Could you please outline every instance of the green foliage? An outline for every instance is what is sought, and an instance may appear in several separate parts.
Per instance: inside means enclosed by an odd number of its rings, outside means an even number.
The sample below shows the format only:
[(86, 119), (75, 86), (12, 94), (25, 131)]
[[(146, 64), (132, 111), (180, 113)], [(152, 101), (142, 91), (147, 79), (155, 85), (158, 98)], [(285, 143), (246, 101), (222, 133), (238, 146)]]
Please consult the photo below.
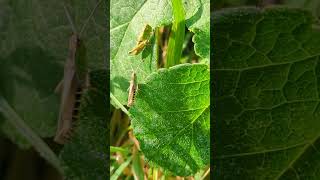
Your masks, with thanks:
[(316, 0), (283, 0), (283, 3), (289, 6), (300, 8), (302, 8), (310, 10), (315, 16), (319, 17), (320, 15), (319, 11), (320, 9), (320, 1)]
[(182, 0), (174, 0), (173, 2), (172, 0), (173, 14), (173, 21), (170, 34), (167, 50), (167, 54), (166, 65), (167, 68), (176, 65), (180, 63), (180, 62), (182, 51), (185, 35), (185, 11), (182, 2)]
[(123, 163), (122, 163), (112, 176), (111, 175), (110, 180), (117, 180), (120, 176), (124, 169), (128, 166), (132, 159), (132, 157), (130, 157)]
[[(46, 150), (40, 148), (42, 142), (41, 138), (55, 136), (60, 98), (58, 94), (54, 94), (54, 89), (63, 76), (63, 64), (67, 58), (69, 41), (72, 29), (67, 18), (61, 2), (51, 1), (42, 2), (33, 0), (27, 2), (3, 0), (0, 4), (0, 97), (21, 121), (33, 133), (27, 133), (20, 129), (16, 122), (3, 112), (0, 113), (0, 131), (21, 147), (26, 148), (32, 145), (46, 158)], [(84, 118), (74, 142), (70, 144), (63, 150), (64, 155), (73, 149), (81, 155), (63, 159), (69, 167), (65, 167), (69, 177), (75, 174), (79, 177), (93, 177), (92, 172), (86, 172), (78, 170), (80, 161), (84, 166), (87, 161), (91, 168), (87, 166), (83, 169), (94, 171), (104, 178), (107, 173), (106, 166), (107, 156), (105, 152), (108, 137), (103, 139), (101, 134), (105, 134), (107, 125), (106, 118), (108, 114), (104, 114), (102, 122), (102, 113), (108, 110), (101, 92), (91, 90), (84, 96), (97, 102), (86, 101), (82, 108), (85, 114), (93, 119)], [(92, 76), (92, 83), (97, 89), (106, 91), (106, 72), (102, 73), (103, 78), (96, 78), (101, 71), (94, 71), (104, 66), (106, 57), (105, 48), (105, 39), (100, 37), (106, 34), (107, 26), (105, 10), (107, 3), (102, 2), (93, 16), (88, 22), (87, 27), (83, 32), (80, 37), (86, 46), (89, 70), (93, 71)], [(85, 1), (75, 0), (65, 2), (78, 30), (86, 21), (98, 1)], [(84, 139), (80, 143), (79, 137)], [(75, 162), (70, 162), (73, 157)], [(91, 136), (85, 136), (87, 132)], [(99, 145), (93, 147), (94, 143)], [(84, 52), (80, 47), (80, 52)]]
[(61, 165), (59, 160), (55, 154), (41, 138), (31, 129), (17, 113), (8, 103), (3, 97), (0, 97), (0, 112), (1, 118), (5, 118), (9, 124), (13, 127), (13, 129), (19, 133), (18, 135), (24, 138), (29, 143), (33, 146), (35, 150), (39, 152), (39, 154), (61, 173), (62, 173)]
[(134, 133), (140, 143), (141, 149), (148, 160), (180, 176), (187, 176), (195, 173), (201, 168), (209, 164), (210, 150), (210, 128), (209, 107), (210, 103), (209, 82), (209, 66), (202, 64), (183, 64), (167, 69), (162, 69), (158, 72), (151, 75), (148, 79), (145, 84), (139, 84), (139, 88), (136, 94), (136, 101), (134, 107), (130, 109)]
[(254, 8), (237, 9), (225, 10), (213, 13), (213, 41), (215, 49), (214, 54), (215, 59), (213, 72), (215, 91), (213, 95), (215, 100), (214, 119), (215, 129), (214, 133), (215, 153), (214, 160), (216, 169), (214, 173), (214, 179), (320, 179), (320, 157), (319, 153), (320, 145), (319, 130), (320, 126), (319, 101), (319, 74), (320, 32), (312, 27), (314, 20), (310, 13), (302, 10), (282, 8), (272, 8), (261, 11)]
[(88, 180), (89, 179), (106, 179), (108, 174), (107, 161), (109, 161), (109, 155), (107, 146), (109, 139), (107, 132), (109, 132), (108, 127), (107, 119), (109, 103), (106, 91), (107, 77), (107, 72), (104, 70), (97, 70), (90, 73), (91, 85), (90, 89), (82, 96), (79, 114), (80, 117), (76, 123), (77, 124), (71, 141), (65, 145), (61, 153), (60, 157), (64, 164), (65, 175), (70, 179)]
[[(150, 74), (156, 70), (157, 54), (153, 43), (149, 44), (154, 48), (149, 48), (149, 50), (136, 56), (129, 56), (128, 53), (136, 44), (138, 37), (146, 24), (150, 25), (154, 28), (170, 24), (172, 20), (172, 13), (171, 0), (151, 0), (147, 1), (143, 0), (111, 0), (111, 13), (110, 26), (111, 32), (110, 36), (111, 52), (111, 92), (122, 104), (126, 104), (127, 102), (129, 82), (132, 71), (136, 72), (138, 76), (138, 82), (142, 84)], [(196, 15), (196, 13), (201, 13), (197, 10), (201, 6), (200, 0), (184, 1), (186, 15), (186, 19), (190, 19)]]
[(232, 6), (239, 6), (248, 5), (246, 4), (253, 2), (258, 1), (260, 0), (213, 0), (212, 4), (213, 8), (229, 7)]
[[(32, 48), (20, 48), (16, 50), (9, 56), (0, 61), (1, 66), (0, 87), (1, 95), (19, 115), (36, 133), (42, 137), (52, 137), (55, 132), (58, 110), (59, 97), (53, 93), (56, 83), (60, 78), (61, 69), (57, 62), (56, 58), (45, 51), (38, 47), (34, 47)], [(30, 145), (22, 135), (18, 132), (15, 129), (9, 122), (5, 121), (1, 126), (1, 131), (9, 137), (10, 139), (21, 147), (29, 147)], [(48, 67), (48, 69), (42, 68), (44, 67)]]
[(192, 31), (194, 34), (193, 38), (195, 53), (200, 56), (200, 57), (209, 61), (210, 57), (210, 1), (208, 0), (202, 0), (202, 2), (195, 16), (194, 16), (187, 21), (187, 25), (190, 31)]
[[(45, 1), (47, 2), (34, 0), (26, 1), (15, 1), (5, 0), (0, 3), (1, 22), (0, 29), (0, 56), (1, 58), (9, 56), (12, 52), (21, 47), (39, 47), (57, 58), (59, 62), (64, 63), (68, 53), (68, 46), (69, 40), (72, 30), (69, 22), (67, 18), (61, 2), (59, 3), (53, 0)], [(104, 62), (106, 57), (105, 48), (105, 39), (101, 38), (101, 34), (107, 34), (107, 18), (105, 12), (106, 6), (106, 2), (100, 3), (100, 5), (84, 31), (81, 38), (85, 42), (87, 49), (87, 54), (90, 59), (88, 62), (90, 68), (95, 69), (104, 66)], [(71, 15), (74, 19), (76, 28), (80, 30), (81, 26), (84, 24), (98, 0), (91, 1), (87, 0), (75, 0), (66, 2)]]
[[(131, 115), (133, 134), (139, 141), (143, 155), (154, 165), (158, 166), (177, 175), (184, 176), (193, 175), (202, 168), (209, 164), (210, 154), (209, 148), (210, 140), (209, 135), (210, 131), (209, 116), (209, 68), (207, 64), (187, 64), (175, 66), (169, 69), (156, 71), (156, 65), (158, 60), (157, 45), (154, 41), (150, 43), (151, 48), (145, 50), (137, 56), (128, 55), (129, 51), (136, 45), (138, 37), (146, 24), (150, 25), (155, 29), (162, 26), (171, 24), (174, 19), (171, 0), (134, 1), (122, 0), (120, 1), (111, 1), (111, 97), (114, 105), (121, 108), (124, 112)], [(210, 0), (196, 0), (188, 1), (183, 1), (185, 15), (181, 16), (185, 21), (187, 28), (194, 33), (195, 52), (204, 62), (209, 63), (210, 47)], [(128, 113), (122, 105), (127, 103), (129, 82), (133, 70), (137, 75), (138, 88), (135, 98), (135, 103)], [(179, 43), (183, 44), (185, 40), (174, 36), (170, 36)]]
[[(40, 2), (18, 2), (2, 1), (0, 9), (0, 39), (0, 65), (1, 63), (0, 89), (1, 93), (8, 102), (27, 123), (36, 132), (42, 137), (46, 137), (53, 136), (55, 132), (59, 102), (59, 96), (54, 94), (54, 90), (62, 75), (62, 68), (61, 63), (64, 63), (67, 56), (69, 39), (72, 31), (61, 3), (56, 3), (56, 1)], [(91, 69), (103, 66), (105, 57), (104, 40), (99, 35), (106, 31), (106, 24), (104, 12), (103, 10), (106, 4), (102, 3), (92, 18), (87, 27), (82, 36), (87, 48), (88, 62)], [(91, 1), (73, 1), (68, 5), (71, 15), (75, 17), (75, 24), (80, 28), (91, 12), (92, 8), (97, 2)], [(12, 129), (8, 123), (4, 122), (1, 129), (11, 139), (21, 147), (29, 147), (28, 143)], [(32, 4), (36, 4), (36, 6), (29, 6)]]

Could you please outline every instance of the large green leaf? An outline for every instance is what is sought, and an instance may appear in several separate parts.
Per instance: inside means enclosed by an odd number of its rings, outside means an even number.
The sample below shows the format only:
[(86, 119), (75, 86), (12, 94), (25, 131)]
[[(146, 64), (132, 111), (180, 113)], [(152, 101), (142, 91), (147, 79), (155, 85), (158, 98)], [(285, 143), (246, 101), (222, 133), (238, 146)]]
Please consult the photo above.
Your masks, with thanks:
[[(51, 137), (55, 132), (57, 119), (59, 100), (58, 95), (53, 93), (55, 86), (60, 79), (59, 75), (62, 69), (57, 62), (56, 58), (48, 53), (37, 47), (31, 48), (21, 48), (16, 50), (8, 57), (0, 61), (0, 94), (10, 105), (16, 112), (36, 133), (42, 137)], [(19, 132), (15, 131), (15, 128), (6, 120), (1, 126), (1, 130), (10, 138), (21, 147), (28, 147), (29, 143), (25, 139)], [(47, 69), (42, 67), (51, 67)]]
[(214, 118), (214, 162), (216, 168), (214, 172), (214, 179), (291, 179), (320, 179), (320, 124), (319, 101), (319, 79), (320, 31), (312, 28), (313, 20), (312, 15), (304, 10), (280, 8), (268, 9), (261, 11), (254, 8), (244, 8), (220, 11), (213, 14), (213, 30), (214, 52), (213, 71), (215, 92), (213, 96), (215, 101)]
[(90, 73), (91, 85), (90, 89), (82, 96), (79, 114), (80, 118), (76, 123), (77, 125), (74, 130), (74, 134), (72, 136), (72, 140), (64, 146), (60, 157), (64, 164), (65, 175), (72, 179), (87, 180), (91, 179), (98, 180), (105, 180), (108, 176), (108, 172), (107, 161), (109, 161), (109, 156), (107, 144), (109, 140), (108, 129), (108, 124), (107, 120), (109, 109), (108, 93), (106, 93), (107, 73), (105, 70), (97, 70)]
[(134, 134), (140, 142), (141, 149), (148, 160), (180, 176), (187, 176), (195, 173), (201, 168), (209, 164), (210, 154), (210, 120), (209, 116), (210, 112), (209, 108), (210, 104), (209, 81), (209, 66), (202, 64), (183, 64), (167, 69), (162, 69), (158, 72), (153, 74), (147, 79), (145, 84), (140, 84), (136, 93), (136, 101), (133, 107), (129, 111), (132, 115), (132, 125), (134, 130)]
[[(0, 5), (0, 94), (3, 101), (8, 103), (14, 114), (26, 123), (26, 127), (31, 127), (32, 134), (32, 138), (25, 138), (29, 134), (20, 129), (16, 130), (12, 125), (13, 120), (6, 116), (6, 120), (1, 125), (1, 130), (15, 142), (22, 147), (28, 147), (30, 143), (35, 146), (36, 142), (29, 142), (35, 139), (34, 136), (47, 137), (52, 137), (56, 130), (58, 110), (60, 100), (59, 95), (54, 94), (54, 89), (63, 76), (62, 65), (65, 61), (68, 53), (69, 38), (72, 32), (72, 29), (65, 13), (62, 2), (51, 1), (40, 1), (32, 0), (28, 1), (2, 0)], [(106, 43), (104, 36), (107, 32), (107, 25), (105, 9), (107, 2), (103, 0), (93, 16), (89, 21), (80, 38), (82, 39), (87, 49), (88, 62), (90, 70), (94, 70), (105, 66), (106, 55), (105, 51)], [(108, 144), (100, 137), (95, 136), (95, 141), (98, 145), (91, 147), (92, 143), (88, 143), (87, 139), (83, 138), (83, 143), (86, 143), (86, 148), (91, 148), (93, 152), (89, 152), (84, 148), (79, 145), (79, 152), (88, 159), (82, 157), (81, 162), (84, 166), (87, 161), (96, 175), (104, 176), (104, 172), (108, 172), (105, 167), (105, 163), (108, 158), (101, 154), (100, 148)], [(99, 0), (90, 1), (76, 0), (64, 1), (69, 10), (77, 30), (79, 32)], [(89, 123), (97, 123), (95, 129), (96, 133), (106, 133), (103, 124), (96, 119), (92, 118), (86, 125), (84, 122), (79, 131), (84, 131), (85, 126), (90, 129), (95, 125)], [(83, 174), (87, 175), (88, 179), (98, 179), (96, 178), (91, 178), (92, 172), (82, 172), (78, 174), (81, 178)], [(93, 109), (98, 107), (107, 109), (106, 105), (100, 107), (97, 101), (89, 107)], [(79, 169), (73, 168), (80, 161), (75, 161), (70, 166), (73, 172), (77, 173)], [(105, 88), (107, 83), (102, 81), (97, 87), (103, 86)], [(105, 73), (101, 79), (108, 78)], [(90, 134), (89, 138), (93, 138), (94, 134)], [(41, 155), (46, 153), (40, 149)], [(70, 159), (78, 158), (70, 155)], [(1, 120), (4, 119), (1, 113)], [(101, 170), (103, 165), (104, 171)], [(93, 79), (93, 83), (97, 82)]]
[[(111, 0), (111, 13), (110, 26), (111, 32), (110, 36), (111, 52), (111, 85), (110, 89), (113, 94), (122, 104), (126, 104), (128, 92), (129, 83), (132, 71), (136, 72), (139, 82), (143, 83), (150, 73), (155, 72), (157, 63), (156, 62), (157, 56), (155, 47), (152, 49), (154, 43), (150, 42), (149, 49), (136, 56), (129, 55), (128, 53), (136, 44), (139, 35), (143, 29), (145, 24), (150, 24), (153, 28), (165, 25), (170, 24), (172, 20), (172, 9), (170, 0), (147, 0), (149, 1), (141, 0)], [(184, 5), (185, 5), (186, 18), (188, 19), (198, 15), (196, 14), (201, 5), (200, 0), (186, 0)]]
[[(62, 65), (65, 61), (67, 56), (69, 40), (72, 30), (63, 8), (62, 2), (50, 1), (18, 1), (4, 0), (0, 2), (0, 45), (0, 61), (1, 65), (0, 88), (1, 94), (29, 126), (42, 137), (46, 137), (53, 136), (55, 131), (58, 111), (59, 101), (58, 95), (54, 95), (54, 89), (63, 76)], [(81, 36), (87, 48), (88, 62), (91, 70), (105, 66), (104, 62), (106, 58), (105, 49), (105, 40), (100, 36), (106, 33), (107, 22), (104, 9), (107, 4), (103, 1), (97, 9), (87, 25)], [(98, 1), (84, 1), (74, 0), (65, 2), (75, 23), (78, 32), (86, 21)], [(11, 139), (22, 147), (28, 147), (28, 143), (18, 134), (12, 129), (8, 123), (4, 123), (1, 128)]]
[[(69, 39), (72, 32), (71, 26), (68, 20), (62, 4), (64, 2), (69, 10), (77, 30), (79, 32), (82, 26), (86, 21), (95, 6), (99, 0), (75, 0), (59, 2), (51, 0), (47, 1), (42, 1), (32, 0), (28, 1), (6, 0), (2, 0), (0, 3), (0, 40), (0, 57), (5, 57), (9, 55), (18, 48), (22, 46), (24, 47), (29, 46), (33, 47), (36, 46), (46, 50), (49, 54), (53, 54), (58, 58), (60, 62), (64, 63), (68, 52)], [(87, 49), (87, 54), (90, 58), (88, 61), (91, 69), (100, 68), (105, 65), (106, 54), (105, 49), (106, 45), (104, 36), (107, 32), (107, 19), (105, 11), (107, 3), (102, 1), (92, 17), (88, 22), (86, 28), (81, 35), (81, 37), (86, 45)]]

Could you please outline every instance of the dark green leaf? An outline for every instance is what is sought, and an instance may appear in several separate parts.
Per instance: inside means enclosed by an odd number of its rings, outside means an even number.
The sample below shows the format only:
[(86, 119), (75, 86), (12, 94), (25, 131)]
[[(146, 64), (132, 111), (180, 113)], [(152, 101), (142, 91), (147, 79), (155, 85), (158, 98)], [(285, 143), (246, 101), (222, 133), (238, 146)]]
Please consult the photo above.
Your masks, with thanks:
[(262, 11), (252, 8), (244, 8), (242, 9), (233, 9), (213, 13), (213, 19), (214, 63), (213, 71), (215, 92), (213, 96), (215, 101), (214, 116), (215, 129), (214, 134), (215, 151), (214, 161), (216, 169), (213, 173), (215, 179), (255, 179), (315, 179), (320, 179), (320, 137), (319, 90), (319, 76), (320, 32), (312, 27), (313, 19), (310, 13), (299, 9), (272, 8)]
[[(0, 94), (10, 105), (16, 112), (36, 133), (42, 137), (52, 137), (55, 132), (55, 128), (57, 120), (59, 98), (53, 92), (57, 83), (58, 83), (60, 79), (59, 75), (61, 72), (61, 67), (57, 62), (56, 58), (40, 48), (36, 47), (32, 48), (20, 48), (15, 51), (8, 57), (0, 61), (1, 66), (0, 87)], [(5, 121), (1, 126), (1, 130), (11, 139), (21, 147), (28, 147), (29, 144), (20, 133), (15, 130), (10, 123)], [(48, 67), (48, 69), (42, 68), (44, 67)]]
[[(62, 63), (64, 63), (68, 53), (69, 38), (72, 33), (72, 28), (66, 16), (63, 6), (62, 1), (57, 2), (52, 0), (48, 1), (41, 1), (31, 0), (29, 1), (6, 1), (0, 2), (0, 57), (5, 57), (9, 55), (19, 47), (25, 47), (36, 46), (46, 50), (49, 54), (53, 54)], [(103, 37), (107, 32), (107, 19), (105, 11), (106, 7), (106, 1), (102, 1), (87, 25), (81, 36), (85, 43), (87, 48), (87, 54), (90, 58), (88, 62), (91, 69), (99, 68), (105, 65), (106, 56), (105, 49), (106, 45)], [(93, 9), (99, 0), (73, 0), (71, 1), (64, 1), (73, 19), (78, 32), (86, 21)]]
[[(72, 30), (63, 8), (62, 2), (50, 1), (43, 2), (31, 0), (27, 2), (17, 1), (6, 1), (0, 2), (0, 62), (1, 66), (0, 86), (0, 90), (3, 96), (22, 118), (31, 127), (42, 137), (54, 136), (57, 118), (59, 102), (58, 95), (53, 94), (57, 84), (62, 78), (62, 65), (65, 61), (68, 53), (68, 48), (69, 40)], [(104, 66), (106, 57), (105, 48), (105, 39), (101, 38), (101, 34), (105, 34), (107, 25), (105, 11), (106, 4), (104, 0), (100, 5), (91, 19), (89, 20), (86, 28), (81, 36), (87, 48), (88, 62), (92, 70)], [(74, 20), (77, 30), (80, 31), (81, 27), (86, 21), (92, 11), (98, 0), (93, 1), (73, 1), (65, 4)], [(22, 147), (29, 147), (28, 143), (11, 129), (9, 124), (4, 123), (1, 129), (14, 141)]]
[(320, 15), (319, 11), (320, 9), (320, 1), (316, 0), (283, 0), (282, 3), (286, 5), (298, 8), (302, 8), (310, 10), (315, 16), (319, 17)]

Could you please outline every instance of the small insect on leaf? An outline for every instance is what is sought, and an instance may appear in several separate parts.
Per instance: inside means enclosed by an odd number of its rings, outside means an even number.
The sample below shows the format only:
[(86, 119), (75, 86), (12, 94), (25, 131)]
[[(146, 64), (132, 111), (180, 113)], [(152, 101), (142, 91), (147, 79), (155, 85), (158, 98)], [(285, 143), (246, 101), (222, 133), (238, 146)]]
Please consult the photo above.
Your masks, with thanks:
[(146, 24), (143, 29), (143, 30), (139, 36), (138, 39), (136, 46), (130, 51), (129, 50), (129, 54), (133, 55), (137, 55), (141, 52), (143, 51), (143, 50), (149, 42), (149, 41), (151, 38), (153, 34), (153, 30), (151, 26), (147, 24)]
[(128, 101), (127, 106), (130, 107), (133, 105), (136, 91), (137, 90), (136, 79), (136, 75), (134, 71), (131, 76), (130, 84), (129, 88)]
[(90, 19), (93, 15), (98, 6), (103, 0), (100, 0), (96, 5), (89, 16), (86, 21), (83, 25), (81, 30), (79, 34), (78, 34), (68, 10), (66, 6), (63, 4), (64, 9), (67, 17), (72, 27), (73, 31), (72, 35), (69, 41), (69, 54), (66, 60), (64, 67), (64, 73), (63, 78), (54, 91), (62, 93), (61, 94), (60, 110), (58, 118), (58, 123), (56, 135), (54, 141), (60, 144), (64, 144), (71, 139), (76, 122), (79, 117), (78, 114), (81, 98), (82, 93), (86, 91), (90, 85), (87, 63), (86, 53), (86, 49), (84, 44), (80, 37), (81, 33), (85, 28)]

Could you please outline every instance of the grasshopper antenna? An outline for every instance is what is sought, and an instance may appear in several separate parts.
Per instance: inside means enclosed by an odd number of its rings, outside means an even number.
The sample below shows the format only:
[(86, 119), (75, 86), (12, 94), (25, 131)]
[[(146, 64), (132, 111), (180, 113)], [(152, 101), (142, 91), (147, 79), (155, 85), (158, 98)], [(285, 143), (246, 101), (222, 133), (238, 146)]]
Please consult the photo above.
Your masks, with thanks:
[(71, 26), (72, 30), (76, 35), (77, 33), (77, 31), (72, 19), (66, 6), (65, 3), (62, 3), (66, 14), (68, 20)]
[(89, 16), (86, 20), (86, 21), (82, 27), (80, 32), (79, 35), (80, 36), (84, 30), (90, 19), (94, 14), (94, 13), (102, 1), (103, 0), (99, 0), (95, 7), (94, 8)]

